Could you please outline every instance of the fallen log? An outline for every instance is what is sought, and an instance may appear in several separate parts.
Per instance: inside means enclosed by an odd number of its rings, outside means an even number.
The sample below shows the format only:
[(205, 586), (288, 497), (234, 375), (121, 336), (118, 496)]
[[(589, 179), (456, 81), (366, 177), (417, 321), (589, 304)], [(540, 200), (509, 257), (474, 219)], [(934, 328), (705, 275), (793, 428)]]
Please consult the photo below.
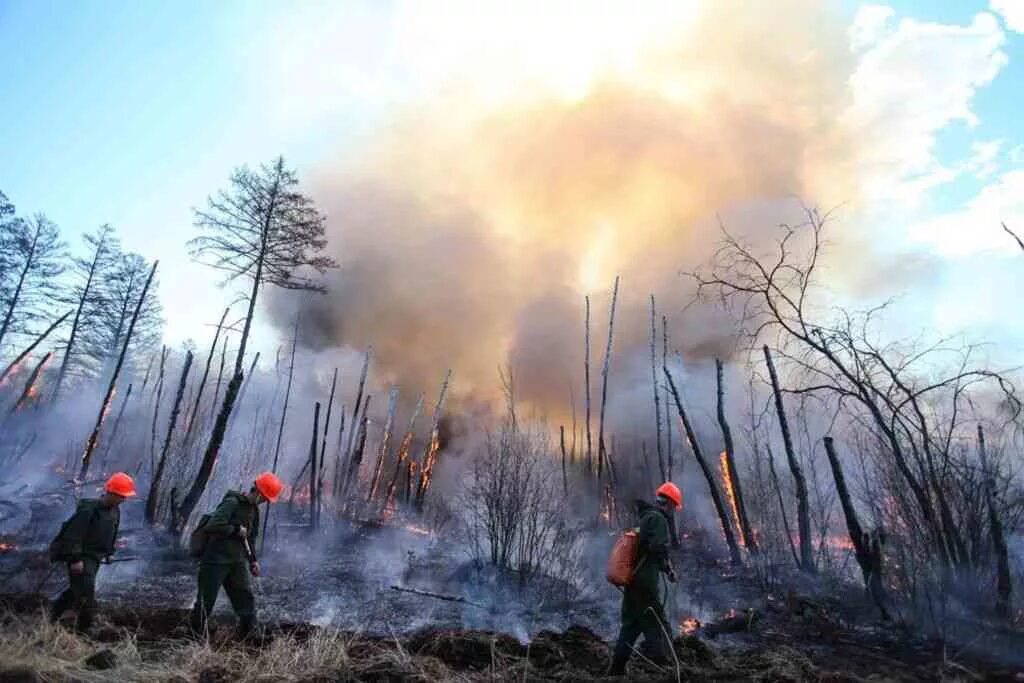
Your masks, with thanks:
[(445, 595), (417, 589), (400, 587), (392, 584), (391, 589), (399, 592), (403, 592), (417, 595), (425, 597), (429, 597), (446, 601), (467, 604), (478, 607), (484, 608), (484, 606), (466, 599), (462, 597), (456, 596)]
[(742, 612), (727, 616), (713, 623), (704, 625), (703, 631), (710, 639), (722, 634), (736, 633), (751, 630), (753, 626), (759, 619), (760, 615), (756, 610), (749, 609)]

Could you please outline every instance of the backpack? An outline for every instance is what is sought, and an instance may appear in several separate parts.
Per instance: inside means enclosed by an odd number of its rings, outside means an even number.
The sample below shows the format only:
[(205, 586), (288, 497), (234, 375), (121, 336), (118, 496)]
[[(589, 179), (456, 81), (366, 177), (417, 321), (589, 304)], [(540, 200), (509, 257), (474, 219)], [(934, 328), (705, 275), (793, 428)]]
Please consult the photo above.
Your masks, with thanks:
[(211, 514), (205, 514), (200, 517), (197, 525), (190, 535), (189, 542), (189, 553), (192, 558), (201, 558), (204, 553), (209, 538), (206, 527), (211, 517)]
[(606, 569), (606, 578), (612, 584), (619, 587), (625, 587), (631, 583), (638, 568), (638, 557), (639, 537), (637, 528), (631, 528), (622, 532), (614, 544), (608, 559)]
[[(65, 559), (66, 554), (65, 541), (65, 535), (73, 520), (77, 515), (77, 509), (73, 515), (63, 522), (57, 534), (50, 543), (48, 547), (48, 557), (51, 562), (59, 562)], [(99, 510), (99, 506), (95, 506), (92, 511), (90, 519), (90, 525)]]

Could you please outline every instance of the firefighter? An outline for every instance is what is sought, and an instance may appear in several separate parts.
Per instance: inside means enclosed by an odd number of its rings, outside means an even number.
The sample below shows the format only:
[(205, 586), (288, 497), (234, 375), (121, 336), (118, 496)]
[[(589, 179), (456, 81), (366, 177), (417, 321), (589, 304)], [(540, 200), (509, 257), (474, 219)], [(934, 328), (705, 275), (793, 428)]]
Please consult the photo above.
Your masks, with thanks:
[(71, 609), (76, 611), (75, 630), (85, 634), (91, 627), (96, 613), (95, 586), (98, 567), (104, 559), (108, 559), (115, 551), (120, 518), (119, 506), (128, 498), (136, 495), (133, 478), (122, 472), (117, 472), (110, 476), (104, 487), (104, 494), (98, 499), (81, 499), (73, 516), (66, 521), (50, 547), (50, 559), (67, 565), (69, 587), (51, 604), (50, 619), (56, 622), (66, 610)]
[(614, 651), (609, 675), (616, 676), (623, 675), (634, 645), (642, 633), (648, 658), (657, 663), (667, 662), (666, 645), (671, 646), (665, 635), (670, 632), (659, 585), (659, 577), (663, 572), (673, 584), (677, 577), (669, 559), (670, 523), (673, 512), (682, 508), (682, 494), (675, 484), (666, 481), (656, 490), (656, 502), (652, 505), (644, 501), (636, 501), (639, 520), (637, 568), (630, 583), (624, 588), (621, 611), (621, 627)]
[(242, 638), (252, 634), (256, 626), (255, 603), (249, 576), (259, 577), (260, 566), (253, 552), (253, 541), (258, 533), (260, 514), (257, 506), (264, 501), (276, 502), (283, 488), (281, 480), (269, 471), (257, 476), (249, 492), (228, 491), (203, 528), (208, 539), (202, 552), (198, 574), (198, 592), (191, 616), (191, 628), (197, 636), (205, 633), (208, 619), (214, 607), (220, 588), (224, 588), (239, 622), (239, 631)]

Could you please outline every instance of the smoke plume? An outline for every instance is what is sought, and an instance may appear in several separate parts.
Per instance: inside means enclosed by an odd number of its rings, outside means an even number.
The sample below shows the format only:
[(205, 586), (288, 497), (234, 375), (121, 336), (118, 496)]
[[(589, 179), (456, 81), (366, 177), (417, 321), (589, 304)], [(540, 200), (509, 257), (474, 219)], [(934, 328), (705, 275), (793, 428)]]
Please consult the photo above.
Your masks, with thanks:
[[(519, 399), (543, 411), (567, 405), (570, 380), (578, 392), (582, 378), (584, 295), (590, 294), (592, 383), (597, 389), (606, 336), (610, 288), (616, 274), (622, 277), (614, 347), (617, 367), (645, 367), (625, 358), (647, 354), (650, 293), (672, 322), (673, 347), (698, 355), (726, 355), (730, 347), (729, 323), (709, 312), (679, 314), (687, 299), (686, 282), (678, 275), (708, 257), (718, 238), (719, 218), (750, 237), (793, 217), (797, 198), (824, 206), (857, 198), (854, 150), (842, 123), (851, 63), (841, 22), (818, 3), (786, 0), (764, 15), (739, 2), (710, 2), (659, 21), (621, 16), (621, 27), (590, 28), (587, 16), (528, 18), (431, 17), (433, 22), (472, 47), (496, 43), (495, 51), (463, 54), (448, 69), (432, 63), (430, 92), (394, 112), (358, 151), (305, 175), (331, 225), (331, 244), (341, 268), (330, 275), (329, 294), (309, 301), (300, 337), (314, 348), (374, 346), (377, 379), (401, 383), (404, 393), (434, 392), (446, 368), (456, 369), (455, 396), (494, 397), (500, 388), (496, 368), (511, 365)], [(278, 327), (286, 330), (294, 318), (291, 301), (279, 296), (270, 304)], [(532, 65), (550, 64), (550, 77)], [(562, 66), (574, 64), (570, 79)]]

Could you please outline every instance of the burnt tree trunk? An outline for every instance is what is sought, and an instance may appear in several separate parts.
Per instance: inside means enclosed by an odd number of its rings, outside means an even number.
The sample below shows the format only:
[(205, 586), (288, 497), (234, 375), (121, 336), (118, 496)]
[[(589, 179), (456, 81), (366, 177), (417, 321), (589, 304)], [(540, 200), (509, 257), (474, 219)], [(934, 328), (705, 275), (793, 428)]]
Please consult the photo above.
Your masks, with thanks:
[(294, 327), (293, 334), (292, 345), (286, 390), (276, 441), (273, 461), (272, 462), (271, 471), (276, 472), (279, 460), (282, 439), (288, 411), (294, 370), (299, 320), (297, 315)]
[(0, 384), (2, 384), (14, 370), (18, 367), (20, 363), (34, 351), (36, 347), (46, 339), (50, 333), (66, 320), (70, 315), (72, 311), (69, 311), (54, 322), (42, 333), (36, 337), (32, 344), (25, 349), (13, 360), (9, 363), (0, 375)]
[(593, 473), (592, 440), (591, 415), (591, 394), (590, 371), (590, 299), (588, 295), (585, 298), (585, 355), (584, 362), (585, 384), (585, 417), (586, 439), (586, 467), (588, 474)]
[(740, 530), (744, 545), (752, 554), (756, 554), (758, 550), (752, 527), (750, 523), (745, 503), (741, 482), (735, 462), (734, 445), (731, 430), (725, 412), (723, 365), (720, 360), (716, 358), (717, 398), (717, 417), (723, 437), (725, 448), (726, 464), (732, 485), (733, 493)]
[(156, 271), (159, 262), (155, 260), (140, 296), (134, 312), (112, 375), (99, 411), (95, 425), (89, 438), (82, 458), (82, 462), (79, 474), (79, 480), (85, 481), (93, 453), (97, 445), (101, 428), (107, 413), (114, 390), (126, 357), (136, 324)]
[(432, 473), (440, 445), (439, 428), (452, 371), (450, 368), (446, 373), (439, 393), (439, 397), (434, 409), (432, 426), (427, 446), (422, 462), (419, 483), (416, 495), (416, 509), (422, 510), (425, 496), (431, 481)]
[(763, 351), (771, 381), (779, 424), (788, 463), (795, 485), (797, 500), (798, 528), (800, 544), (800, 569), (807, 573), (816, 573), (812, 547), (808, 492), (804, 474), (795, 453), (781, 390), (769, 347), (764, 344)]
[(602, 392), (599, 416), (598, 439), (598, 453), (597, 474), (599, 482), (602, 477), (604, 464), (608, 458), (604, 438), (604, 427), (606, 410), (608, 379), (613, 340), (614, 320), (620, 278), (617, 276), (614, 284), (610, 308), (608, 335), (602, 371)]
[[(158, 416), (162, 399), (162, 395), (164, 383), (165, 367), (168, 351), (167, 347), (163, 345), (161, 353), (158, 377), (154, 390), (155, 398), (153, 416), (151, 426), (150, 453), (150, 473), (155, 472), (156, 446)], [(141, 472), (142, 464), (141, 457), (138, 468)]]
[(774, 456), (770, 444), (769, 442), (766, 446), (771, 477), (774, 489), (777, 495), (784, 531), (795, 565), (799, 568), (801, 564), (800, 559), (795, 546), (791, 529), (781, 489), (780, 483), (774, 463)]
[(317, 489), (319, 493), (317, 514), (319, 519), (320, 511), (322, 507), (323, 491), (323, 473), (325, 468), (326, 458), (326, 449), (336, 389), (338, 370), (339, 369), (335, 368), (333, 374), (322, 435), (322, 440), (319, 461), (319, 469), (317, 475)]
[(656, 448), (660, 473), (663, 481), (669, 481), (666, 467), (662, 442), (662, 426), (659, 384), (656, 368), (656, 340), (657, 336), (656, 325), (656, 310), (655, 297), (651, 293), (650, 300), (650, 353), (655, 420), (656, 424)]
[(310, 471), (310, 527), (314, 530), (318, 529), (317, 508), (318, 493), (317, 489), (318, 471), (317, 454), (317, 439), (319, 432), (319, 421), (321, 405), (320, 402), (315, 402), (314, 415), (309, 457)]
[(156, 470), (153, 475), (146, 503), (145, 516), (146, 523), (151, 526), (156, 522), (160, 483), (165, 467), (167, 458), (173, 438), (193, 358), (192, 351), (187, 351), (185, 358), (176, 395), (170, 416), (167, 431)]
[(732, 564), (738, 566), (742, 564), (742, 556), (738, 545), (713, 471), (709, 466), (704, 456), (685, 410), (671, 374), (666, 367), (664, 373), (681, 422), (683, 426), (683, 431), (690, 445), (692, 451), (705, 477), (713, 503), (719, 518), (723, 533), (729, 549)]
[(1008, 553), (1008, 548), (1002, 523), (997, 506), (994, 474), (988, 462), (983, 427), (979, 424), (977, 429), (978, 435), (979, 452), (985, 479), (986, 503), (988, 510), (990, 531), (997, 564), (997, 579), (996, 614), (1004, 618), (1009, 616), (1011, 611), (1012, 581)]
[(415, 424), (422, 410), (425, 396), (421, 393), (418, 399), (399, 449), (393, 474), (388, 486), (382, 511), (389, 509), (394, 503), (397, 484), (404, 465), (408, 466), (409, 454), (414, 437)]
[[(359, 426), (361, 417), (365, 411), (365, 406), (362, 405), (364, 391), (373, 349), (370, 346), (365, 353), (364, 360), (357, 389), (356, 400), (352, 416), (353, 429), (350, 431), (349, 440), (345, 455), (350, 462), (353, 455), (356, 442), (359, 436)], [(348, 483), (346, 478), (346, 487)]]
[(188, 443), (193, 431), (198, 415), (202, 397), (209, 374), (219, 338), (227, 315), (231, 307), (225, 308), (225, 310), (217, 326), (206, 362), (203, 373), (200, 379), (196, 394), (195, 400), (190, 412), (186, 416), (186, 431), (184, 437), (185, 443)]
[(10, 411), (11, 415), (21, 410), (32, 396), (34, 388), (44, 367), (53, 356), (53, 352), (49, 352), (43, 356), (39, 363), (34, 367), (27, 380), (19, 397)]
[(385, 462), (389, 451), (398, 403), (399, 393), (398, 387), (394, 386), (389, 391), (388, 408), (384, 430), (378, 452), (378, 456), (372, 476), (366, 499), (368, 503), (373, 501), (379, 488)]
[[(674, 466), (673, 459), (672, 422), (670, 415), (670, 405), (666, 395), (664, 403), (664, 422), (666, 434), (666, 480), (671, 481), (673, 477), (673, 470)], [(667, 363), (668, 355), (669, 339), (667, 325), (667, 317), (663, 315), (661, 319), (662, 321), (663, 342), (662, 351), (662, 369), (669, 367)]]
[(128, 388), (112, 427), (109, 439), (108, 439), (100, 461), (100, 465), (101, 471), (105, 471), (110, 451), (114, 442), (126, 408), (133, 391), (133, 384), (129, 384)]
[(347, 495), (348, 491), (354, 480), (358, 479), (359, 471), (363, 457), (369, 422), (369, 409), (372, 399), (372, 395), (367, 395), (363, 408), (363, 413), (357, 431), (358, 435), (356, 441), (349, 463), (342, 491), (343, 495)]

